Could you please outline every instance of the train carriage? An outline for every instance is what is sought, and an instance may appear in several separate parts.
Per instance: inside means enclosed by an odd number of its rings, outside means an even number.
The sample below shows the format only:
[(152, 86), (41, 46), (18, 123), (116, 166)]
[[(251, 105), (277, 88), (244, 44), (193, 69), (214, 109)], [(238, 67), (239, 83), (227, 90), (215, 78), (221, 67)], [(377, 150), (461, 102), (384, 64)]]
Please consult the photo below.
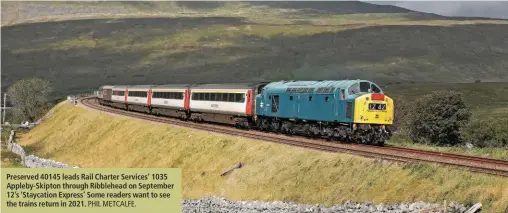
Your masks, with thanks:
[(150, 107), (151, 91), (151, 86), (149, 85), (137, 85), (135, 86), (127, 86), (127, 91), (126, 89), (127, 94), (125, 97), (125, 101), (128, 105), (128, 110), (143, 112), (149, 113), (150, 112), (149, 105)]
[(152, 113), (158, 115), (165, 115), (175, 117), (184, 118), (188, 118), (189, 102), (189, 89), (188, 85), (178, 84), (173, 84), (171, 85), (159, 85), (151, 87), (151, 100), (150, 105)]
[(234, 124), (234, 125), (248, 127), (251, 119), (254, 114), (253, 109), (254, 105), (253, 98), (259, 86), (256, 84), (205, 84), (201, 85), (190, 87), (190, 99), (189, 103), (191, 114), (191, 120), (198, 121), (204, 121)]
[(118, 86), (114, 86), (112, 89), (112, 91), (111, 102), (121, 103), (126, 104), (126, 100), (127, 86), (124, 86), (120, 85)]

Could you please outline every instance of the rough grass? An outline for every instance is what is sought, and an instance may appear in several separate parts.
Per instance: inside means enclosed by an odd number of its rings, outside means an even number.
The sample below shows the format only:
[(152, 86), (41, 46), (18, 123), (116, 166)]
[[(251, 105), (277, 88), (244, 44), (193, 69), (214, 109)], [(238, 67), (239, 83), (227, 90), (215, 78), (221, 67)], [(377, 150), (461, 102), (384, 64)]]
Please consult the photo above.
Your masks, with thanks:
[(0, 167), (3, 168), (24, 168), (21, 164), (21, 158), (17, 155), (16, 154), (6, 150), (3, 146), (1, 149), (1, 156)]
[[(183, 169), (183, 194), (185, 198), (196, 198), (209, 195), (223, 196), (236, 200), (279, 200), (306, 203), (338, 204), (347, 200), (380, 202), (385, 203), (422, 200), (429, 202), (440, 202), (444, 199), (468, 203), (483, 202), (485, 212), (502, 212), (508, 209), (508, 182), (506, 178), (496, 177), (432, 165), (422, 164), (401, 165), (382, 163), (373, 160), (342, 154), (332, 154), (205, 132), (109, 115), (64, 103), (55, 108), (55, 115), (22, 137), (21, 143), (35, 151), (38, 155), (82, 167), (179, 167)], [(225, 177), (220, 177), (220, 173), (237, 162), (242, 162), (246, 165)]]
[(388, 145), (426, 150), (459, 154), (464, 155), (468, 155), (484, 157), (501, 159), (508, 160), (508, 149), (502, 148), (476, 148), (458, 147), (452, 146), (448, 147), (444, 146), (426, 145), (416, 143), (412, 142), (410, 138), (395, 134), (387, 143)]
[(436, 15), (417, 12), (391, 6), (383, 6), (360, 2), (350, 2), (288, 3), (253, 2), (137, 2), (17, 2), (2, 2), (2, 26), (23, 23), (100, 18), (155, 17), (211, 17), (215, 16), (246, 17), (249, 21), (259, 23), (269, 23), (292, 24), (302, 22), (316, 24), (341, 24), (356, 21), (374, 22), (379, 20), (390, 21), (433, 20), (439, 19), (446, 20), (452, 19)]
[[(360, 2), (214, 2), (208, 3), (172, 2), (2, 2), (2, 18), (14, 15), (22, 22), (29, 20), (41, 22), (6, 26), (2, 28), (2, 89), (23, 78), (37, 76), (48, 78), (54, 82), (58, 96), (91, 90), (103, 84), (160, 84), (173, 83), (269, 81), (285, 79), (308, 80), (358, 78), (373, 80), (380, 83), (396, 81), (443, 82), (471, 82), (475, 80), (504, 81), (508, 78), (506, 71), (508, 43), (505, 39), (507, 20), (454, 19), (387, 6), (378, 6)], [(69, 12), (79, 20), (69, 20)], [(59, 16), (58, 21), (48, 22), (54, 16)], [(117, 17), (111, 14), (124, 14)]]

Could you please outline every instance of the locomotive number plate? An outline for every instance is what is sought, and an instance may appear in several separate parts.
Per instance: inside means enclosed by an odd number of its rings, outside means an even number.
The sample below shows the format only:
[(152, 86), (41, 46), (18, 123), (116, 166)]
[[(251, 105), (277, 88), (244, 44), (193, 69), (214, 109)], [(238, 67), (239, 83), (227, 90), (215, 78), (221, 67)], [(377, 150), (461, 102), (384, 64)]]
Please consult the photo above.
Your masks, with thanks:
[(386, 104), (373, 103), (369, 103), (369, 110), (386, 110)]

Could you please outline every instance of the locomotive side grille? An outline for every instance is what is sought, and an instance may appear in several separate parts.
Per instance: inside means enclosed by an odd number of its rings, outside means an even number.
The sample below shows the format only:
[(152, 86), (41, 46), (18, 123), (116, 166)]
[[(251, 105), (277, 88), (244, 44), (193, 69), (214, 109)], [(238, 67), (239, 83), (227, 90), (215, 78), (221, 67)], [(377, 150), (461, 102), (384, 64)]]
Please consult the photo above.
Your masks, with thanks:
[(346, 118), (351, 119), (352, 117), (352, 110), (353, 110), (352, 106), (352, 102), (347, 102), (346, 109)]

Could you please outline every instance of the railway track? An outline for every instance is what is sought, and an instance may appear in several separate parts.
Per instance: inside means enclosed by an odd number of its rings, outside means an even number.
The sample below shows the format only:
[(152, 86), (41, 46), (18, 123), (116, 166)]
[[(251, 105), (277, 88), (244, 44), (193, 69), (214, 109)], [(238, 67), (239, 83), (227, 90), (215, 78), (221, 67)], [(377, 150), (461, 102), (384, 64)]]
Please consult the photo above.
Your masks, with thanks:
[(429, 151), (398, 147), (381, 147), (359, 144), (333, 143), (318, 139), (310, 139), (299, 136), (290, 136), (279, 134), (262, 132), (250, 130), (243, 130), (221, 125), (196, 123), (166, 117), (162, 117), (103, 106), (99, 104), (95, 97), (87, 97), (79, 100), (84, 106), (101, 111), (123, 115), (151, 121), (172, 124), (197, 129), (219, 133), (238, 136), (284, 144), (323, 151), (346, 153), (372, 158), (380, 159), (399, 162), (426, 162), (463, 168), (472, 171), (508, 177), (508, 161), (498, 159), (486, 158)]

